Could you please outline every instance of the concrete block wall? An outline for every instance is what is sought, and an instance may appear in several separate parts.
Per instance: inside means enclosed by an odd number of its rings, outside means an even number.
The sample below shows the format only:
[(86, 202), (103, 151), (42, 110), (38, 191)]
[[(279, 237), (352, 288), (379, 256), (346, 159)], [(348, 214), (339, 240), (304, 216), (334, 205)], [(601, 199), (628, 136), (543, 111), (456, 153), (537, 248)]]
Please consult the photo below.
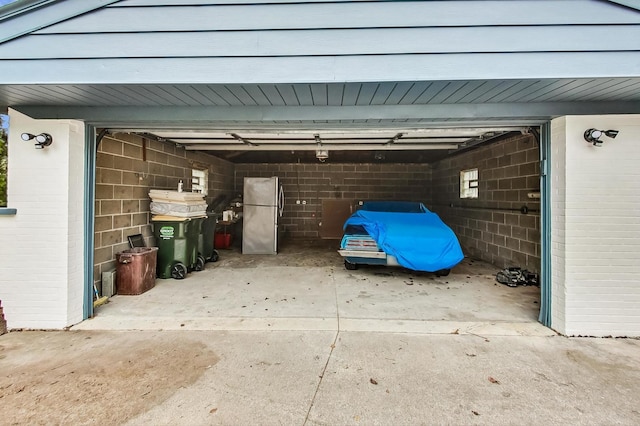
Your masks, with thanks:
[[(540, 268), (540, 200), (528, 198), (528, 193), (540, 191), (538, 146), (531, 135), (519, 135), (514, 137), (452, 156), (433, 164), (432, 190), (433, 194), (433, 209), (456, 233), (466, 255), (484, 260), (500, 267), (517, 266), (538, 272)], [(460, 171), (477, 167), (479, 178), (479, 197), (475, 199), (459, 199)], [(523, 214), (517, 210), (526, 205), (529, 213)]]
[[(236, 164), (236, 190), (238, 194), (242, 193), (244, 177), (265, 177), (276, 176), (280, 177), (287, 200), (282, 222), (285, 227), (287, 236), (294, 238), (319, 238), (319, 224), (322, 220), (322, 200), (335, 199), (351, 200), (355, 203), (360, 200), (410, 200), (421, 201), (428, 205), (431, 200), (430, 182), (431, 178), (431, 169), (429, 165), (421, 164), (346, 164), (315, 163), (311, 164)], [(306, 201), (307, 205), (295, 204), (297, 199)]]
[[(638, 187), (640, 179), (640, 115), (570, 116), (552, 120), (551, 176), (552, 180), (552, 272), (553, 276), (552, 327), (566, 335), (613, 336), (640, 336), (640, 197)], [(619, 130), (619, 135), (614, 139), (604, 137), (602, 146), (596, 147), (586, 142), (583, 137), (584, 131), (591, 128)]]
[(115, 254), (129, 248), (127, 236), (140, 233), (144, 235), (148, 245), (153, 245), (153, 233), (150, 221), (150, 200), (148, 194), (150, 189), (163, 189), (176, 190), (179, 180), (183, 181), (185, 191), (191, 190), (191, 172), (193, 168), (207, 168), (209, 172), (209, 192), (207, 196), (207, 203), (219, 195), (232, 195), (233, 185), (234, 167), (232, 163), (210, 155), (187, 151), (171, 143), (158, 141), (126, 133), (106, 134), (99, 146), (96, 161), (96, 183), (94, 280), (99, 287), (102, 272), (115, 269)]

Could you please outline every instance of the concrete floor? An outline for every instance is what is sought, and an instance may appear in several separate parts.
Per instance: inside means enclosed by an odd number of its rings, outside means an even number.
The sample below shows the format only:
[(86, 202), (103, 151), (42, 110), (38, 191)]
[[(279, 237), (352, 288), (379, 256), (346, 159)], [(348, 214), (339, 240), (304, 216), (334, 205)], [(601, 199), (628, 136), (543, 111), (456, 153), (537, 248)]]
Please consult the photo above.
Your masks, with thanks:
[(72, 327), (79, 330), (241, 330), (365, 331), (499, 335), (549, 335), (554, 333), (538, 323), (539, 287), (507, 287), (495, 281), (496, 268), (486, 263), (467, 259), (453, 269), (449, 277), (437, 277), (433, 274), (409, 271), (401, 268), (363, 266), (354, 271), (346, 270), (337, 251), (338, 241), (315, 241), (284, 243), (278, 255), (242, 255), (239, 249), (220, 250), (220, 261), (207, 264), (204, 271), (190, 273), (185, 280), (157, 280), (153, 289), (141, 295), (112, 297), (109, 303), (96, 309), (94, 318)]

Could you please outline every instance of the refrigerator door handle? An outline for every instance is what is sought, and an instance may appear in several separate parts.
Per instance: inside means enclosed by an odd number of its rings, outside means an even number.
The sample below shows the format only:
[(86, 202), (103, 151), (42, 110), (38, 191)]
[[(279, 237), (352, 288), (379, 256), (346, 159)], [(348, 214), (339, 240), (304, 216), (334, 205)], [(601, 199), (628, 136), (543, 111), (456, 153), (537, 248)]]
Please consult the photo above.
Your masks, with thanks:
[(285, 204), (285, 198), (283, 188), (282, 186), (279, 187), (278, 204), (278, 208), (279, 216), (282, 217)]

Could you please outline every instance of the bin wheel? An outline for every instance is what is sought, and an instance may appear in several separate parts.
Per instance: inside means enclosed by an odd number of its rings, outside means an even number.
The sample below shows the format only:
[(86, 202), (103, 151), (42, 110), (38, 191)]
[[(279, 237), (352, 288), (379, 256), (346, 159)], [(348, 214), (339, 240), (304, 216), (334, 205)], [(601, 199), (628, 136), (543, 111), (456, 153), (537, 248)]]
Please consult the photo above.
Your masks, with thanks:
[(204, 257), (202, 255), (198, 255), (196, 261), (194, 268), (195, 271), (201, 271), (205, 269), (205, 265), (206, 261)]
[(212, 262), (217, 262), (219, 259), (219, 253), (215, 250), (214, 249), (211, 257), (210, 260)]
[(345, 260), (344, 263), (345, 268), (348, 270), (354, 270), (358, 269), (358, 265), (354, 263), (349, 262)]
[(178, 262), (171, 267), (171, 274), (172, 278), (177, 279), (184, 279), (186, 276), (188, 271), (186, 266), (183, 264)]
[(435, 272), (436, 276), (440, 277), (444, 277), (449, 275), (450, 271), (450, 269), (442, 269)]

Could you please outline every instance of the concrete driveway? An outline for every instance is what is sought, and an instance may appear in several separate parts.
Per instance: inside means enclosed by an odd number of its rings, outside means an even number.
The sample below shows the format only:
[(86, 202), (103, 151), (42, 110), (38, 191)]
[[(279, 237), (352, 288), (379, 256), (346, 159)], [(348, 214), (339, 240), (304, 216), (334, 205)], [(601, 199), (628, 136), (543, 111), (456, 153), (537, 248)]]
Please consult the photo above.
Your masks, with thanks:
[(93, 331), (41, 332), (13, 332), (0, 337), (0, 416), (3, 424), (248, 425), (287, 425), (542, 424), (638, 425), (640, 421), (637, 397), (640, 391), (640, 340), (569, 338), (557, 336), (486, 336), (478, 335), (364, 332), (295, 331)]
[(495, 283), (495, 267), (466, 259), (445, 278), (398, 269), (370, 268), (347, 272), (332, 246), (286, 249), (277, 256), (246, 257), (232, 251), (221, 253), (221, 261), (183, 280), (158, 280), (154, 289), (139, 296), (117, 296), (96, 311), (96, 317), (64, 331), (49, 332), (39, 331), (13, 332), (0, 337), (0, 424), (265, 425), (568, 424), (640, 424), (637, 396), (640, 392), (640, 340), (564, 338), (537, 323), (539, 288), (532, 287), (511, 288)]

